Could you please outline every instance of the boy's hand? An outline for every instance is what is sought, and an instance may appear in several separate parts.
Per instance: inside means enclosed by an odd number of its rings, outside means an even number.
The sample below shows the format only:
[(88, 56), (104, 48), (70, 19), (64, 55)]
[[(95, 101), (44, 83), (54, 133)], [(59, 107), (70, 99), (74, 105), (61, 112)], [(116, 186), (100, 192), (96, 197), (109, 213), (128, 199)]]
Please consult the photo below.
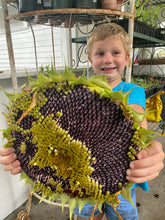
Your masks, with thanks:
[(20, 173), (22, 169), (20, 165), (20, 163), (17, 159), (13, 148), (0, 148), (0, 156), (3, 156), (1, 157), (0, 158), (0, 162), (3, 166), (5, 171), (10, 171), (10, 173), (14, 175)]
[(130, 169), (127, 170), (127, 179), (131, 182), (137, 183), (141, 183), (152, 180), (153, 179), (157, 177), (162, 169), (163, 169), (164, 165), (163, 161), (165, 157), (161, 143), (160, 143), (156, 141), (152, 141), (152, 145), (149, 146), (144, 149), (140, 152), (139, 153), (137, 157), (138, 159), (130, 163)]

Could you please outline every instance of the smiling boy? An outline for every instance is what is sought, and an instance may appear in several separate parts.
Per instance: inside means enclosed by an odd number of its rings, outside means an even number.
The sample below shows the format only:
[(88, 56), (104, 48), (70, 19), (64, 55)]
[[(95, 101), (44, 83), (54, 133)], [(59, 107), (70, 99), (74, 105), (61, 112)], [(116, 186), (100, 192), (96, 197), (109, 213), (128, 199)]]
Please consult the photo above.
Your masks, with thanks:
[[(89, 60), (94, 71), (96, 75), (106, 75), (108, 82), (109, 86), (115, 91), (121, 90), (124, 92), (131, 90), (129, 97), (128, 104), (135, 110), (141, 112), (145, 112), (145, 90), (137, 85), (129, 83), (126, 83), (121, 80), (121, 76), (128, 62), (129, 58), (129, 40), (128, 35), (123, 28), (117, 25), (112, 23), (107, 23), (99, 26), (94, 30), (89, 38), (87, 46), (88, 52)], [(152, 146), (149, 146), (140, 152), (137, 156), (137, 160), (131, 162), (130, 167), (127, 171), (127, 179), (130, 181), (135, 183), (134, 188), (137, 184), (145, 190), (148, 190), (148, 186), (146, 181), (152, 180), (157, 177), (164, 166), (163, 162), (164, 158), (164, 154), (162, 146), (159, 142), (152, 141)], [(20, 162), (16, 158), (13, 148), (0, 148), (0, 163), (4, 165), (4, 170), (9, 171), (13, 174), (17, 174), (21, 171)], [(117, 210), (124, 220), (138, 220), (138, 215), (137, 210), (127, 201), (119, 194), (120, 204)], [(119, 220), (116, 214), (111, 206), (105, 203), (103, 208), (103, 212), (101, 213), (97, 210), (95, 210), (95, 215), (94, 220), (101, 220), (105, 212), (107, 220)], [(80, 214), (77, 207), (74, 211), (74, 213), (83, 217), (89, 220), (94, 207), (87, 203), (83, 208)], [(131, 189), (131, 195), (135, 205), (136, 203), (135, 188)], [(145, 119), (140, 125), (146, 128), (148, 126)]]
[[(128, 104), (136, 111), (144, 113), (145, 111), (145, 90), (139, 86), (131, 83), (127, 83), (123, 82), (121, 78), (124, 70), (128, 62), (130, 57), (129, 52), (129, 39), (128, 35), (122, 27), (116, 24), (112, 23), (106, 23), (108, 24), (103, 24), (96, 27), (90, 36), (87, 44), (88, 58), (90, 62), (94, 72), (97, 75), (106, 75), (107, 80), (110, 87), (115, 91), (121, 90), (124, 92), (131, 90), (129, 97)], [(155, 178), (163, 167), (163, 161), (164, 155), (161, 144), (159, 142), (153, 141), (153, 145), (148, 147), (144, 150), (140, 152), (137, 156), (138, 160), (131, 162), (129, 171), (127, 169), (127, 179), (130, 181), (135, 183), (131, 191), (131, 197), (136, 205), (136, 199), (134, 186), (139, 186), (145, 190), (148, 190), (148, 185), (146, 181), (148, 181)], [(124, 220), (138, 220), (138, 213), (136, 209), (127, 201), (119, 194), (120, 203), (118, 208), (117, 206), (117, 210)], [(95, 215), (94, 220), (101, 220), (105, 212), (107, 220), (118, 220), (118, 217), (111, 206), (105, 203), (103, 208), (103, 212), (101, 213), (97, 210), (95, 210)], [(83, 217), (89, 220), (94, 207), (86, 203), (80, 214), (78, 211), (78, 206), (75, 210), (74, 213)], [(143, 127), (147, 128), (147, 124), (146, 119), (140, 124)], [(153, 162), (153, 158), (157, 158), (157, 162)]]

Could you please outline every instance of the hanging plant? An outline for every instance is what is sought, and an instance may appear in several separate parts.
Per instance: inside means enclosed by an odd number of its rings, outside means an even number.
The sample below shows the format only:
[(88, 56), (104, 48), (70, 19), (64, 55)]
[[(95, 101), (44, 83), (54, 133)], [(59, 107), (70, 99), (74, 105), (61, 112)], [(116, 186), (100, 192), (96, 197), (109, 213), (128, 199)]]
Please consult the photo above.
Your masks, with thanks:
[(73, 7), (76, 8), (92, 8), (93, 4), (93, 0), (73, 0)]
[(107, 9), (116, 10), (117, 8), (117, 0), (101, 0), (101, 3), (102, 9)]
[(151, 0), (144, 0), (146, 1), (141, 0), (137, 0), (135, 6), (135, 18), (136, 18), (140, 21), (144, 22), (144, 23), (149, 25), (153, 27), (159, 27), (161, 21), (159, 21), (158, 17), (160, 12), (163, 7), (164, 6), (160, 3), (156, 3), (158, 4), (153, 5), (153, 1)]
[(42, 9), (47, 10), (48, 9), (52, 9), (52, 0), (41, 0)]
[(55, 9), (68, 8), (72, 8), (72, 1), (70, 0), (71, 1), (65, 0), (59, 0), (61, 1), (57, 0), (52, 0), (52, 8)]
[(37, 0), (17, 0), (17, 4), (19, 13), (29, 12), (30, 11), (35, 11), (37, 8)]

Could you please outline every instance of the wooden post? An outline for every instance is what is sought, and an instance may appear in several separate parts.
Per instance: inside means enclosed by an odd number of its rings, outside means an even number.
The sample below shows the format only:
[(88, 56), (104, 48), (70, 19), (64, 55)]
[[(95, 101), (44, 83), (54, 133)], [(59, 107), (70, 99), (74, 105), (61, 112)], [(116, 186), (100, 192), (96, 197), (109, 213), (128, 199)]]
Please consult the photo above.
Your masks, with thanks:
[(9, 61), (10, 65), (11, 75), (12, 80), (13, 88), (14, 93), (17, 93), (18, 91), (18, 87), (16, 73), (15, 64), (13, 48), (11, 35), (10, 22), (10, 21), (5, 18), (9, 15), (8, 14), (7, 1), (5, 0), (1, 0), (2, 4), (2, 8), (4, 17), (4, 21), (5, 29), (6, 39), (8, 51)]
[(129, 50), (130, 56), (130, 57), (126, 71), (126, 82), (129, 82), (130, 84), (131, 80), (132, 66), (133, 49), (133, 41), (134, 25), (134, 21), (135, 5), (135, 0), (130, 0), (130, 14), (133, 14), (131, 15), (133, 16), (129, 17), (128, 30), (129, 40), (130, 38), (129, 43), (130, 52)]
[(73, 67), (72, 62), (72, 38), (71, 29), (70, 26), (67, 30), (67, 33), (68, 37), (67, 35), (68, 41), (68, 60), (69, 66), (72, 70)]

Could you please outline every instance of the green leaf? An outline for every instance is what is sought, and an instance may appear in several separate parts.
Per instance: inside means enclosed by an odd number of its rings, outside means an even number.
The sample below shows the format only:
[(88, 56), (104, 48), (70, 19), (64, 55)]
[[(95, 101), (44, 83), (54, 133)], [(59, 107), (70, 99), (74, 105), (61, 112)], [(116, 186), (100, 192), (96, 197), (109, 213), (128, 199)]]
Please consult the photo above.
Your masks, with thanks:
[(17, 94), (7, 93), (3, 87), (0, 87), (0, 88), (5, 94), (9, 100), (9, 101), (13, 103), (14, 102), (24, 94), (24, 92), (16, 93)]
[(111, 98), (114, 100), (121, 100), (124, 104), (128, 104), (128, 97), (130, 93), (132, 90), (131, 90), (127, 92), (123, 92), (120, 90), (121, 91), (113, 92), (111, 94)]
[(34, 78), (32, 78), (27, 72), (26, 74), (28, 79), (29, 87), (33, 89), (34, 88), (38, 85), (38, 80)]
[(86, 79), (86, 70), (84, 68), (82, 78)]
[(37, 79), (33, 78), (27, 73), (28, 83), (29, 81), (29, 87), (33, 89), (37, 89), (51, 82), (51, 78), (44, 75), (40, 72), (38, 72)]
[(82, 209), (86, 203), (87, 201), (88, 203), (88, 199), (87, 198), (83, 198), (81, 199), (77, 198), (77, 202), (79, 209), (79, 215)]
[(3, 116), (8, 119), (9, 117), (9, 115), (5, 113), (3, 113)]
[(133, 202), (131, 195), (131, 188), (133, 185), (133, 183), (129, 182), (123, 189), (121, 192), (121, 194), (123, 197), (125, 199), (131, 203), (136, 210), (136, 207), (134, 203)]
[(7, 138), (11, 137), (11, 128), (9, 127), (6, 129), (0, 131), (3, 131), (2, 136), (3, 134), (3, 139), (9, 139)]
[(4, 148), (8, 148), (12, 146), (8, 143), (10, 142), (7, 143), (3, 145)]
[(50, 79), (51, 77), (51, 81), (57, 83), (62, 81), (62, 74), (57, 72), (53, 70), (53, 72), (52, 70), (49, 74)]
[(112, 92), (111, 97), (113, 100), (120, 100), (125, 104), (127, 105), (128, 103), (128, 99), (130, 94), (132, 90), (136, 88), (135, 86), (134, 88), (133, 88), (130, 90), (126, 92), (123, 92), (122, 89), (120, 91)]
[(43, 200), (47, 198), (47, 194), (46, 196), (43, 192), (42, 195), (42, 196), (39, 202), (39, 205), (42, 201), (43, 203)]
[(60, 198), (60, 193), (54, 193), (48, 198), (54, 202), (56, 199)]
[(73, 85), (77, 85), (80, 84), (84, 85), (88, 85), (88, 82), (83, 78), (85, 77), (79, 77), (74, 83), (73, 81)]
[(88, 86), (88, 87), (91, 91), (95, 91), (102, 96), (105, 94), (106, 94), (104, 89), (97, 86), (95, 86), (91, 85), (93, 86)]
[(78, 204), (77, 205), (77, 200), (74, 198), (70, 198), (68, 202), (69, 206), (70, 214), (70, 219), (72, 219), (73, 210), (75, 209)]
[(126, 107), (130, 110), (129, 111), (133, 114), (133, 116), (134, 121), (138, 122), (136, 123), (143, 122), (146, 116), (146, 113), (141, 113), (136, 111), (129, 106)]
[(34, 183), (34, 181), (30, 178), (28, 176), (24, 171), (21, 171), (20, 180), (24, 180), (25, 184), (27, 185), (30, 184), (28, 185), (33, 185)]
[(88, 199), (88, 203), (93, 206), (97, 203), (97, 200), (93, 198), (89, 198), (91, 199)]
[(142, 139), (141, 138), (141, 142), (142, 146), (139, 146), (143, 149), (149, 145), (150, 145), (151, 141), (152, 140), (157, 137), (159, 137), (162, 135), (158, 133), (150, 130), (144, 129), (146, 128), (141, 128), (139, 132), (140, 135)]
[(51, 80), (50, 78), (44, 75), (40, 72), (38, 72), (38, 77), (37, 75), (38, 81), (37, 81), (39, 84), (39, 86), (44, 86), (44, 85), (49, 83)]
[(102, 206), (104, 202), (105, 201), (99, 201), (98, 205), (98, 209), (101, 213), (102, 211)]
[(94, 86), (98, 86), (102, 88), (107, 89), (112, 91), (112, 90), (109, 85), (108, 86), (107, 80), (105, 75), (101, 75), (103, 76), (94, 76), (90, 78), (89, 78), (88, 82), (94, 85)]
[(65, 203), (69, 200), (70, 197), (66, 194), (61, 194), (60, 196), (61, 200), (62, 210), (62, 213), (64, 208)]
[(76, 79), (74, 74), (70, 72), (69, 71), (67, 67), (68, 66), (65, 66), (65, 70), (62, 76), (64, 81), (72, 82), (73, 80), (73, 83)]
[[(9, 105), (3, 104), (1, 105), (5, 106), (8, 111), (9, 111), (10, 107), (9, 109)], [(5, 113), (2, 114), (5, 115)]]

